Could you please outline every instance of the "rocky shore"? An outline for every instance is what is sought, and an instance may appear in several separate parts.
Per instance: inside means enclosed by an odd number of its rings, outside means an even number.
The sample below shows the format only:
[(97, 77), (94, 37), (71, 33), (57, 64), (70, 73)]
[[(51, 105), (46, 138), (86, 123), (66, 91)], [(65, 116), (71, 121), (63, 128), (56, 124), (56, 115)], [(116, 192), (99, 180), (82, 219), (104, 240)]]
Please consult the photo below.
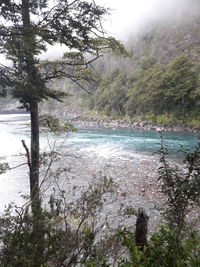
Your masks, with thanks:
[(89, 119), (79, 116), (71, 119), (70, 118), (70, 122), (76, 127), (81, 128), (102, 128), (119, 129), (119, 128), (140, 130), (161, 131), (182, 132), (198, 133), (200, 132), (200, 128), (198, 127), (192, 127), (181, 125), (171, 125), (167, 126), (159, 125), (155, 123), (149, 121), (145, 121), (127, 122), (126, 121), (117, 119), (118, 120), (107, 119), (103, 120), (95, 117)]
[[(121, 226), (134, 227), (136, 217), (131, 213), (129, 214), (128, 210), (132, 210), (137, 211), (139, 207), (143, 207), (150, 217), (149, 224), (149, 231), (152, 232), (156, 231), (161, 219), (160, 210), (163, 203), (163, 196), (160, 191), (160, 186), (157, 180), (158, 176), (158, 172), (157, 171), (160, 165), (159, 158), (150, 154), (128, 153), (120, 156), (118, 155), (106, 158), (95, 153), (96, 152), (90, 153), (75, 150), (70, 152), (76, 156), (74, 157), (68, 157), (63, 159), (62, 166), (70, 166), (70, 173), (67, 174), (67, 180), (66, 177), (61, 178), (59, 182), (61, 187), (66, 189), (67, 197), (70, 200), (74, 198), (80, 191), (85, 190), (89, 184), (94, 184), (98, 181), (100, 181), (105, 177), (112, 180), (117, 186), (116, 190), (113, 196), (110, 195), (108, 200), (103, 204), (103, 209), (100, 215), (101, 220), (107, 221), (107, 227), (116, 228)], [(76, 194), (73, 193), (73, 188), (76, 188)]]

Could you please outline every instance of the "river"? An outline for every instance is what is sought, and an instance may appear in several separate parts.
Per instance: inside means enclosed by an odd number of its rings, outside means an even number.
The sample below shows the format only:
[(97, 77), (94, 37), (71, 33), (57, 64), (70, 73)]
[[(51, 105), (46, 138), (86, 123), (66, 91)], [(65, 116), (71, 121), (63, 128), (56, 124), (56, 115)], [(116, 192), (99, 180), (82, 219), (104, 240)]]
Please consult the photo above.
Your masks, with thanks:
[[(60, 180), (61, 188), (68, 188), (68, 199), (72, 197), (71, 189), (77, 187), (83, 187), (92, 182), (98, 177), (105, 175), (110, 177), (119, 184), (119, 196), (118, 203), (127, 202), (122, 205), (130, 205), (134, 203), (134, 207), (144, 206), (149, 212), (154, 213), (154, 219), (158, 214), (155, 208), (159, 203), (160, 199), (157, 193), (156, 173), (159, 166), (159, 160), (158, 155), (152, 154), (160, 149), (160, 136), (158, 132), (144, 131), (138, 131), (126, 129), (79, 129), (77, 132), (56, 136), (49, 134), (42, 134), (41, 139), (41, 151), (57, 150), (61, 154), (65, 154), (65, 159), (61, 164), (69, 167), (69, 174)], [(13, 169), (0, 176), (0, 210), (2, 211), (9, 202), (14, 202), (21, 206), (25, 200), (19, 196), (23, 195), (28, 195), (29, 191), (28, 170), (25, 164), (15, 169), (15, 167), (26, 162), (26, 160), (21, 142), (22, 138), (29, 146), (30, 138), (30, 119), (28, 114), (5, 114), (0, 116), (0, 153), (1, 161), (7, 161)], [(165, 132), (164, 137), (165, 143), (168, 147), (169, 151), (174, 159), (181, 158), (181, 153), (176, 151), (181, 149), (188, 150), (193, 150), (198, 141), (198, 134), (174, 132)], [(69, 179), (74, 180), (69, 186)], [(124, 195), (128, 196), (125, 201)], [(41, 170), (41, 176), (43, 175)]]
[[(93, 153), (103, 157), (110, 157), (122, 154), (140, 152), (138, 153), (154, 152), (158, 150), (160, 146), (160, 133), (153, 131), (143, 131), (124, 129), (79, 129), (77, 132), (68, 134), (68, 140), (65, 140), (65, 145), (70, 146), (75, 149), (78, 149), (83, 152)], [(29, 127), (30, 123), (28, 114), (9, 114), (7, 115), (0, 115), (0, 125), (1, 129), (0, 134), (0, 143), (1, 147), (0, 152), (0, 156), (6, 157), (12, 155), (18, 154), (24, 152), (21, 144), (21, 140), (24, 139), (28, 142), (30, 135), (30, 131)], [(198, 135), (189, 133), (179, 132), (164, 132), (164, 139), (169, 151), (173, 154), (177, 154), (177, 151), (181, 149), (188, 150), (193, 149), (196, 145), (198, 141)], [(45, 137), (42, 135), (42, 144), (43, 146)]]

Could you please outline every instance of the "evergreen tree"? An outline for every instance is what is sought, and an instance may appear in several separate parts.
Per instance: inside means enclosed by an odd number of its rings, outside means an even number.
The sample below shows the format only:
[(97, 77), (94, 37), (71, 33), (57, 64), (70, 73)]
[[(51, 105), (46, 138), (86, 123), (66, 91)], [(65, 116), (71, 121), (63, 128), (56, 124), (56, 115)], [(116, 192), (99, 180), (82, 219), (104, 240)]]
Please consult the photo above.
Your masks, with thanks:
[[(5, 54), (7, 59), (12, 60), (12, 67), (0, 65), (0, 91), (3, 96), (7, 91), (21, 102), (21, 107), (30, 111), (31, 121), (31, 147), (30, 151), (24, 142), (23, 144), (27, 154), (28, 162), (30, 173), (30, 184), (31, 200), (39, 201), (39, 134), (38, 111), (38, 105), (41, 101), (50, 97), (61, 101), (65, 93), (53, 90), (48, 87), (48, 82), (53, 79), (66, 77), (81, 86), (81, 80), (91, 81), (91, 71), (86, 70), (91, 63), (100, 56), (100, 53), (109, 50), (115, 51), (117, 54), (126, 53), (122, 45), (112, 37), (105, 38), (103, 30), (101, 26), (101, 19), (108, 11), (104, 8), (96, 5), (94, 1), (88, 1), (76, 0), (72, 1), (64, 0), (58, 0), (54, 1), (46, 0), (22, 0), (18, 1), (12, 0), (1, 0), (0, 5), (0, 53)], [(68, 52), (65, 53), (63, 59), (53, 62), (48, 61), (41, 63), (38, 57), (41, 53), (47, 49), (48, 45), (54, 45), (61, 44), (65, 45)], [(87, 61), (85, 58), (85, 54), (89, 52), (92, 56)]]
[(133, 84), (128, 93), (128, 100), (126, 104), (127, 110), (128, 115), (131, 116), (149, 113), (152, 112), (156, 114), (162, 113), (167, 107), (164, 97), (163, 79), (162, 78), (164, 70), (160, 64), (155, 64), (153, 67), (141, 70), (139, 76)]
[(167, 69), (163, 77), (163, 79), (165, 90), (165, 94), (167, 101), (168, 109), (174, 111), (175, 115), (182, 119), (186, 118), (193, 109), (195, 105), (195, 100), (193, 96), (198, 86), (198, 77), (197, 72), (193, 69), (193, 65), (186, 56), (180, 56), (175, 59), (172, 63), (167, 66)]
[[(117, 41), (113, 37), (105, 38), (103, 30), (100, 22), (103, 16), (107, 13), (106, 9), (96, 5), (94, 1), (69, 0), (0, 0), (0, 53), (6, 55), (6, 58), (12, 61), (12, 67), (0, 65), (0, 95), (4, 96), (7, 92), (20, 101), (21, 107), (30, 112), (31, 126), (31, 146), (30, 150), (23, 140), (22, 142), (26, 151), (27, 161), (29, 167), (30, 187), (30, 194), (32, 203), (33, 225), (33, 237), (32, 241), (33, 249), (33, 258), (34, 266), (41, 266), (44, 262), (45, 239), (44, 220), (42, 215), (39, 185), (39, 121), (38, 106), (41, 101), (45, 99), (52, 98), (61, 101), (66, 94), (52, 89), (48, 86), (51, 80), (58, 78), (66, 77), (81, 86), (81, 81), (86, 79), (89, 83), (92, 77), (91, 71), (87, 70), (90, 64), (101, 55), (101, 52), (110, 51), (115, 51), (117, 54), (126, 53), (124, 47)], [(43, 52), (47, 50), (48, 45), (54, 45), (61, 44), (65, 46), (67, 51), (64, 55), (63, 59), (53, 62), (48, 61), (41, 63), (38, 56)], [(86, 52), (92, 54), (87, 61), (85, 58)]]

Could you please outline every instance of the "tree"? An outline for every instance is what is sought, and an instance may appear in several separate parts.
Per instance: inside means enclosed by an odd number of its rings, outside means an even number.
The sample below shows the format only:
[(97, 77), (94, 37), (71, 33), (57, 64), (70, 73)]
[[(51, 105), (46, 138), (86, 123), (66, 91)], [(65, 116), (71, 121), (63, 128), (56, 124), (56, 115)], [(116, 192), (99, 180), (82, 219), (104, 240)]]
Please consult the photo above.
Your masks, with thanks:
[[(58, 78), (66, 77), (81, 86), (82, 79), (90, 82), (92, 77), (91, 73), (88, 69), (91, 63), (107, 50), (114, 51), (118, 54), (126, 53), (122, 45), (117, 41), (111, 37), (105, 38), (101, 23), (101, 19), (108, 11), (104, 8), (96, 5), (94, 1), (70, 0), (57, 0), (53, 2), (49, 0), (23, 0), (19, 1), (11, 0), (2, 0), (0, 3), (0, 53), (5, 54), (7, 59), (12, 60), (12, 68), (0, 64), (0, 91), (2, 96), (8, 92), (20, 101), (21, 107), (30, 112), (31, 122), (31, 150), (23, 143), (27, 156), (30, 175), (30, 186), (31, 200), (36, 202), (40, 199), (39, 192), (39, 132), (38, 105), (43, 99), (53, 98), (61, 101), (66, 93), (53, 90), (48, 86), (49, 81)], [(46, 61), (41, 63), (38, 57), (41, 53), (47, 49), (48, 45), (54, 45), (61, 44), (65, 45), (67, 51), (64, 55), (63, 59), (54, 62)], [(92, 55), (86, 61), (85, 56), (86, 52)]]
[(165, 66), (159, 64), (155, 64), (152, 58), (142, 61), (142, 68), (136, 81), (132, 84), (132, 88), (128, 92), (128, 99), (126, 106), (128, 115), (133, 116), (136, 114), (144, 114), (167, 115), (171, 114), (176, 119), (181, 119), (183, 120), (189, 116), (193, 110), (195, 105), (197, 105), (199, 97), (198, 94), (198, 74), (193, 65), (186, 56), (181, 56), (176, 58), (169, 64)]
[(126, 95), (127, 91), (127, 81), (126, 74), (122, 72), (123, 73), (119, 73), (119, 70), (115, 70), (111, 75), (110, 79), (104, 80), (103, 80), (99, 87), (96, 89), (95, 93), (92, 97), (93, 104), (91, 101), (90, 109), (91, 108), (97, 108), (97, 110), (102, 112), (106, 115), (116, 117), (121, 117), (125, 115), (125, 111), (124, 106), (127, 99)]
[(138, 77), (128, 92), (128, 100), (126, 104), (127, 112), (129, 116), (133, 116), (138, 113), (139, 115), (148, 113), (152, 112), (156, 114), (163, 112), (167, 108), (165, 102), (164, 95), (163, 80), (162, 78), (164, 70), (160, 64), (156, 64), (151, 67), (147, 68), (143, 68)]
[(163, 75), (163, 79), (165, 90), (165, 94), (168, 105), (170, 109), (174, 111), (178, 118), (185, 119), (193, 109), (195, 105), (195, 100), (193, 96), (198, 85), (198, 76), (197, 72), (193, 69), (193, 65), (186, 56), (181, 56), (176, 58), (173, 62), (168, 65), (165, 74)]
[[(42, 214), (39, 185), (40, 150), (39, 143), (39, 117), (38, 106), (41, 101), (45, 99), (52, 98), (61, 101), (66, 95), (65, 93), (51, 89), (49, 82), (58, 78), (67, 77), (85, 89), (81, 84), (82, 80), (90, 82), (92, 77), (92, 73), (89, 69), (90, 64), (101, 55), (102, 52), (108, 51), (115, 51), (117, 54), (126, 53), (124, 47), (112, 37), (106, 38), (100, 22), (103, 16), (107, 13), (106, 9), (96, 5), (94, 1), (70, 0), (7, 0), (1, 0), (0, 5), (0, 53), (6, 55), (6, 58), (12, 61), (12, 67), (8, 66), (0, 65), (0, 95), (4, 96), (7, 92), (20, 101), (21, 107), (30, 112), (31, 126), (31, 148), (29, 149), (25, 142), (21, 140), (26, 151), (27, 161), (29, 167), (30, 189), (30, 194), (32, 206), (33, 223), (32, 226), (33, 237), (32, 241), (33, 249), (33, 258), (34, 266), (39, 266), (44, 263), (45, 237), (45, 223)], [(64, 55), (62, 60), (41, 62), (39, 56), (42, 52), (46, 50), (48, 45), (54, 45), (61, 44), (65, 45), (67, 51)], [(88, 53), (92, 55), (85, 58)]]

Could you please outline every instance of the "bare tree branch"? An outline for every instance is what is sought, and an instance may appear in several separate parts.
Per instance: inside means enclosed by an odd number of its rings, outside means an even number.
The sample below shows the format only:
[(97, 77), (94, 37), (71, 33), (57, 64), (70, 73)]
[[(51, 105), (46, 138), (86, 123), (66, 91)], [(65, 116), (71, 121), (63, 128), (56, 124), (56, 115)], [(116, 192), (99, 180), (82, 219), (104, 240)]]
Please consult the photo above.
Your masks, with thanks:
[(21, 140), (23, 146), (26, 152), (27, 162), (27, 163), (31, 172), (32, 169), (31, 160), (30, 152), (27, 146), (28, 145), (26, 145), (24, 140)]
[[(101, 31), (99, 31), (103, 34), (103, 38), (105, 33), (106, 32), (104, 32), (102, 24), (101, 19), (99, 19), (99, 23), (101, 28)], [(92, 0), (93, 3), (96, 8), (97, 6), (95, 0)]]
[(16, 166), (10, 168), (10, 170), (12, 170), (27, 164), (26, 162), (21, 164), (20, 164)]

